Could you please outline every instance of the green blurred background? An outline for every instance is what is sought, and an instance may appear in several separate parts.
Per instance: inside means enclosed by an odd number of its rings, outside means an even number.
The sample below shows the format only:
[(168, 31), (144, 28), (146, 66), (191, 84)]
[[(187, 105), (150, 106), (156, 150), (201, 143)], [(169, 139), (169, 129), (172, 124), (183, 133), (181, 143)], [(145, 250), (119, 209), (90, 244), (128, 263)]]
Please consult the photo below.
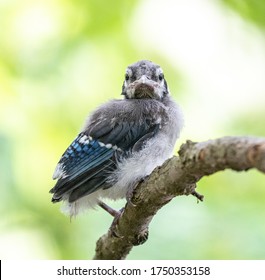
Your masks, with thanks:
[[(186, 124), (175, 151), (187, 139), (198, 141), (229, 135), (250, 135), (265, 136), (265, 0), (163, 0), (114, 1), (92, 0), (0, 0), (0, 183), (1, 187), (0, 206), (0, 258), (9, 259), (88, 259), (93, 258), (96, 240), (107, 231), (112, 219), (102, 210), (88, 212), (71, 221), (60, 212), (60, 205), (53, 205), (50, 201), (51, 197), (48, 192), (54, 183), (51, 178), (55, 166), (61, 155), (79, 131), (88, 113), (98, 105), (112, 98), (120, 98), (122, 82), (126, 66), (140, 59), (148, 59), (160, 64), (163, 68), (173, 96), (182, 107), (185, 115)], [(150, 236), (147, 243), (132, 250), (129, 259), (265, 259), (265, 176), (255, 170), (244, 173), (224, 171), (199, 181), (198, 191), (205, 195), (205, 202), (197, 204), (194, 197), (178, 197), (160, 211), (150, 225)], [(111, 205), (118, 208), (125, 203), (121, 201)]]

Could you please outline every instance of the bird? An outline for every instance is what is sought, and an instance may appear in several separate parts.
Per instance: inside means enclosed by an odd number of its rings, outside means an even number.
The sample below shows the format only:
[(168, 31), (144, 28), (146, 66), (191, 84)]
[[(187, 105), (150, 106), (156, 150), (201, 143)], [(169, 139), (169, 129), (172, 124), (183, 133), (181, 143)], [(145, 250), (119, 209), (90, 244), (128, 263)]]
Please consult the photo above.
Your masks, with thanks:
[(122, 86), (122, 94), (123, 98), (111, 100), (101, 105), (90, 114), (80, 132), (61, 157), (54, 171), (53, 178), (57, 180), (56, 184), (50, 191), (53, 203), (63, 202), (62, 211), (72, 217), (86, 210), (95, 208), (99, 206), (116, 218), (122, 212), (113, 209), (104, 202), (105, 199), (115, 200), (125, 198), (129, 201), (134, 188), (142, 180), (150, 175), (155, 168), (162, 165), (168, 158), (172, 156), (175, 143), (179, 136), (184, 124), (184, 117), (180, 107), (171, 96), (162, 68), (158, 65), (148, 60), (140, 60), (128, 66), (125, 73), (125, 77)]

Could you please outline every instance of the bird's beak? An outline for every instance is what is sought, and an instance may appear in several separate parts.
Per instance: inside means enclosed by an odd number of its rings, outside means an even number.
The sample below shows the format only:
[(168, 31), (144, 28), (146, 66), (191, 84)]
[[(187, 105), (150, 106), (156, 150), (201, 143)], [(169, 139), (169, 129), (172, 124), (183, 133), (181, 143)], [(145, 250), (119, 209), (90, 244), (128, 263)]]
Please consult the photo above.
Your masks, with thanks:
[(154, 81), (153, 81), (146, 76), (147, 75), (142, 75), (141, 78), (136, 81), (135, 82), (135, 90), (134, 92), (135, 98), (153, 98), (154, 90)]
[(148, 78), (145, 76), (147, 75), (142, 75), (140, 79), (139, 78), (138, 82), (144, 84), (148, 81)]

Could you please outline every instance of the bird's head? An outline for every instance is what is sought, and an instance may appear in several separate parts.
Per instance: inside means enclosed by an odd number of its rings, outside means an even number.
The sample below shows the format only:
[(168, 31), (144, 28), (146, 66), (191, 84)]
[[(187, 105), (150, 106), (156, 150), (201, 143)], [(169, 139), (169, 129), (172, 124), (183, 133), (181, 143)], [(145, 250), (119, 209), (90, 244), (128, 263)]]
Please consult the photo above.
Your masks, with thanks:
[(125, 75), (125, 79), (122, 88), (122, 95), (124, 95), (126, 99), (156, 99), (161, 100), (164, 96), (169, 94), (169, 92), (166, 81), (164, 77), (163, 71), (160, 66), (155, 64), (150, 61), (146, 60), (141, 60), (127, 67)]

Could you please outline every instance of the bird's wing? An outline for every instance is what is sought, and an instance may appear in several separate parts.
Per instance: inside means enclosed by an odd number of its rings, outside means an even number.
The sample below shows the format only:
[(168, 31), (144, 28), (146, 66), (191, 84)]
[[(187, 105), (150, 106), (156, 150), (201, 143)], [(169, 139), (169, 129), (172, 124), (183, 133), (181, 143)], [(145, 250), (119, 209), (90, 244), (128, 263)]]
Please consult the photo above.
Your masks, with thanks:
[(57, 183), (50, 191), (53, 195), (52, 201), (57, 202), (63, 199), (65, 194), (67, 196), (70, 203), (101, 188), (110, 174), (116, 167), (116, 158), (133, 149), (138, 151), (146, 140), (158, 131), (158, 125), (146, 120), (141, 123), (132, 121), (130, 122), (124, 121), (120, 123), (106, 120), (90, 124), (89, 128), (78, 135), (76, 139), (70, 145), (62, 156), (54, 172), (53, 179), (58, 179)]

